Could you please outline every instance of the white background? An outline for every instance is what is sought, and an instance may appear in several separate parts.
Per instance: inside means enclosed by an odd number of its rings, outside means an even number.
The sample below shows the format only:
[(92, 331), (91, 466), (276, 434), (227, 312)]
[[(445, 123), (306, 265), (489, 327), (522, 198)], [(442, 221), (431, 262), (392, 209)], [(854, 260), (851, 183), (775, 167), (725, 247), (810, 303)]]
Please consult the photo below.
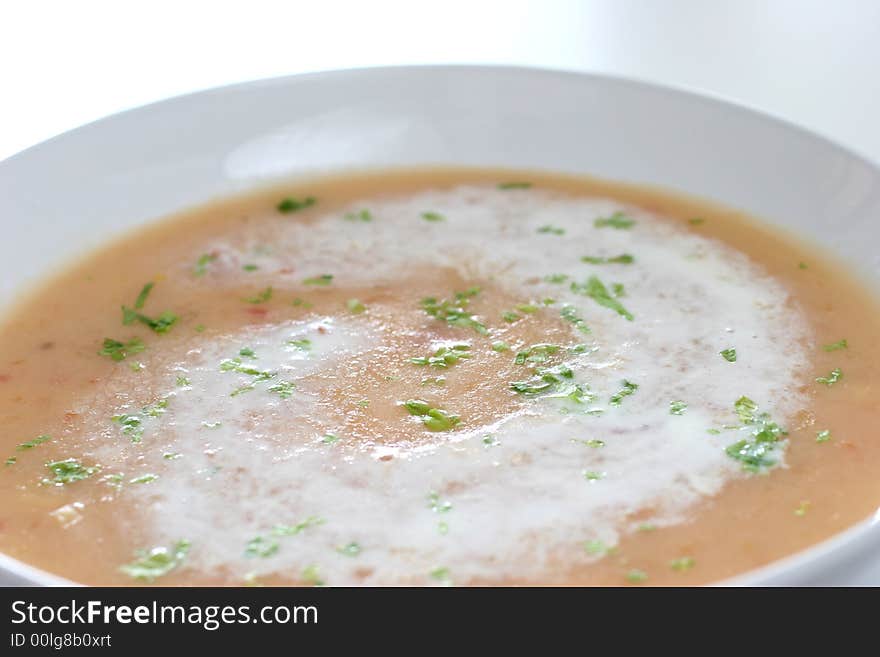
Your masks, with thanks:
[(779, 115), (830, 137), (880, 162), (880, 0), (440, 0), (436, 2), (380, 0), (212, 1), (0, 0), (0, 160), (60, 132), (112, 113), (174, 95), (233, 82), (331, 68), (420, 63), (506, 63), (613, 73), (691, 88), (726, 97)]

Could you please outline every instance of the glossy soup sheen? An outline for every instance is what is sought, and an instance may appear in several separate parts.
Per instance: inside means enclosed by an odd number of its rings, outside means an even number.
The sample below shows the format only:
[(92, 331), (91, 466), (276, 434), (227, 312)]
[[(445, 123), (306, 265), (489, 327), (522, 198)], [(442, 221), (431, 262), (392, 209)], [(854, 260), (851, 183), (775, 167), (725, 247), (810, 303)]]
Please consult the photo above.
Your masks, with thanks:
[[(435, 532), (425, 542), (469, 540), (455, 534), (470, 503), (467, 482), (432, 481), (431, 456), (414, 457), (471, 430), (491, 449), (495, 424), (540, 402), (510, 391), (510, 382), (530, 377), (513, 356), (527, 345), (570, 344), (580, 339), (553, 299), (524, 299), (494, 278), (433, 265), (424, 255), (432, 240), (413, 239), (407, 273), (378, 283), (349, 276), (325, 280), (297, 260), (279, 267), (270, 243), (249, 262), (217, 256), (216, 244), (262, 233), (270, 240), (278, 222), (309, 224), (319, 217), (338, 215), (338, 232), (370, 230), (384, 201), (466, 187), (492, 194), (548, 194), (561, 199), (609, 199), (621, 207), (651, 214), (683, 234), (696, 235), (743, 252), (761, 274), (773, 278), (806, 325), (793, 332), (807, 358), (786, 383), (800, 401), (784, 424), (788, 432), (783, 467), (739, 473), (682, 509), (676, 520), (653, 523), (651, 508), (624, 508), (618, 524), (626, 524), (610, 545), (586, 526), (567, 556), (564, 537), (542, 552), (542, 536), (522, 532), (543, 560), (541, 570), (501, 566), (459, 576), (439, 562), (429, 569), (386, 576), (376, 565), (350, 568), (343, 583), (462, 584), (703, 584), (734, 576), (803, 549), (871, 515), (880, 503), (879, 350), (880, 314), (871, 292), (819, 252), (731, 210), (652, 189), (535, 172), (455, 169), (356, 174), (297, 182), (196, 208), (129, 234), (57, 275), (24, 298), (0, 326), (0, 458), (0, 550), (38, 568), (87, 584), (334, 584), (333, 578), (316, 575), (333, 560), (368, 557), (369, 543), (341, 543), (325, 561), (263, 566), (297, 541), (333, 528), (333, 507), (284, 517), (287, 535), (234, 546), (260, 574), (230, 563), (195, 569), (202, 530), (192, 525), (190, 554), (156, 578), (119, 569), (164, 536), (155, 518), (182, 511), (174, 489), (161, 489), (172, 468), (186, 468), (189, 453), (200, 450), (200, 459), (241, 450), (284, 453), (313, 433), (338, 452), (339, 469), (354, 455), (370, 453), (377, 468), (401, 458), (424, 464), (424, 489), (402, 488)], [(174, 418), (176, 397), (156, 411), (158, 373), (186, 361), (188, 350), (239, 332), (323, 319), (352, 328), (351, 345), (381, 333), (382, 358), (347, 357), (343, 364), (297, 380), (295, 388), (276, 387), (271, 416), (251, 415), (253, 441), (212, 445), (209, 430), (199, 440), (148, 431), (138, 443), (118, 415), (119, 408), (154, 407), (142, 424)], [(485, 334), (439, 320), (426, 311), (422, 299), (480, 287), (466, 303), (488, 328)], [(237, 475), (228, 467), (204, 474), (244, 501), (255, 492), (271, 496), (273, 488), (262, 488), (245, 458)], [(400, 402), (416, 397), (459, 413), (461, 420), (434, 430), (409, 415)], [(130, 307), (147, 282), (154, 283), (138, 312), (155, 320), (167, 309), (179, 318), (163, 333), (138, 320), (123, 325), (120, 306)], [(414, 364), (409, 358), (431, 356), (438, 340), (468, 342), (467, 358), (437, 367)], [(593, 331), (580, 337), (603, 353), (602, 322), (627, 321), (592, 301), (580, 315)], [(283, 404), (310, 394), (321, 400), (316, 410), (345, 429), (331, 432)], [(57, 486), (48, 464), (67, 459), (97, 470)], [(146, 348), (119, 360), (100, 353), (105, 337), (126, 342), (136, 336)], [(746, 367), (749, 346), (740, 335), (726, 345), (739, 351), (737, 360), (725, 363), (716, 345), (708, 350), (713, 367)], [(229, 540), (241, 542), (236, 523), (246, 525), (252, 507), (229, 508)], [(412, 217), (428, 237), (452, 216)], [(534, 240), (575, 239), (549, 224), (534, 231)], [(612, 262), (592, 268), (608, 285), (626, 265)], [(583, 485), (597, 492), (610, 473), (584, 473)], [(731, 420), (734, 401), (750, 393), (748, 380), (729, 392)], [(224, 517), (219, 515), (209, 540), (223, 540)], [(177, 383), (185, 390), (196, 386), (181, 367)], [(641, 388), (618, 404), (620, 410), (646, 390), (644, 369)], [(552, 405), (548, 420), (576, 410)], [(701, 429), (691, 440), (725, 440)], [(269, 388), (240, 395), (248, 405)], [(701, 400), (692, 398), (682, 416), (695, 413)], [(596, 448), (600, 434), (577, 436)], [(688, 342), (688, 325), (681, 325), (677, 340)], [(339, 504), (359, 505), (357, 491)], [(701, 365), (683, 357), (681, 371)], [(385, 263), (379, 251), (373, 261), (377, 272)], [(282, 212), (277, 208), (284, 197), (295, 200)], [(838, 369), (840, 379), (828, 385), (829, 373)], [(242, 342), (241, 368), (250, 362)], [(636, 322), (651, 320), (632, 308)], [(503, 340), (511, 351), (490, 348)], [(621, 289), (618, 301), (631, 306)], [(382, 520), (393, 528), (399, 517)], [(612, 238), (628, 239), (625, 229)]]

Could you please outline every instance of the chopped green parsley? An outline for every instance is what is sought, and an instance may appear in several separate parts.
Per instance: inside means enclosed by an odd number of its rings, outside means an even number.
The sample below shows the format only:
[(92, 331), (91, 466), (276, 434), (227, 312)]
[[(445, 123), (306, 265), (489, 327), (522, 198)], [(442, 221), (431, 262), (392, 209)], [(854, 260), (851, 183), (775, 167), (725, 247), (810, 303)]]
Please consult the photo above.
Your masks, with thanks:
[(430, 316), (454, 326), (471, 328), (481, 334), (487, 334), (488, 330), (485, 325), (478, 321), (476, 316), (466, 311), (471, 298), (479, 294), (480, 290), (477, 286), (461, 292), (456, 292), (453, 299), (445, 299), (439, 300), (434, 297), (428, 297), (421, 300), (420, 304), (423, 310)]
[(540, 234), (565, 235), (565, 229), (548, 224), (542, 226), (538, 228), (536, 232)]
[(625, 253), (617, 256), (611, 257), (587, 256), (583, 256), (581, 259), (582, 262), (590, 264), (632, 264), (636, 259), (630, 254)]
[(345, 556), (352, 557), (358, 556), (362, 552), (362, 547), (356, 542), (351, 542), (346, 545), (338, 547), (337, 552)]
[(438, 408), (431, 407), (429, 403), (422, 400), (415, 399), (411, 399), (402, 403), (410, 415), (417, 416), (428, 430), (433, 431), (444, 431), (451, 430), (460, 423), (460, 416), (448, 412)]
[(354, 314), (358, 314), (362, 313), (366, 311), (366, 306), (359, 300), (355, 298), (351, 298), (346, 303), (346, 307), (348, 311)]
[(162, 546), (153, 548), (148, 551), (141, 551), (137, 553), (137, 559), (131, 563), (123, 566), (119, 569), (136, 580), (151, 581), (167, 574), (181, 565), (190, 549), (190, 541), (182, 540), (177, 542), (169, 548)]
[(167, 399), (161, 399), (156, 402), (143, 408), (140, 413), (132, 414), (122, 414), (113, 416), (111, 420), (121, 426), (123, 434), (129, 437), (132, 443), (137, 443), (141, 442), (145, 428), (143, 422), (143, 417), (157, 417), (165, 413), (168, 403)]
[(291, 213), (300, 211), (308, 208), (312, 206), (316, 203), (316, 198), (310, 196), (300, 199), (289, 197), (285, 198), (280, 201), (277, 206), (277, 210), (282, 213)]
[(411, 363), (422, 366), (428, 366), (442, 368), (446, 368), (456, 363), (460, 360), (470, 358), (469, 350), (470, 346), (466, 344), (456, 344), (448, 347), (443, 346), (436, 350), (433, 355), (425, 357), (418, 357), (409, 359)]
[(535, 362), (546, 362), (550, 356), (558, 352), (561, 346), (545, 343), (538, 343), (518, 352), (515, 357), (515, 364), (523, 364)]
[(827, 352), (831, 352), (839, 350), (848, 348), (848, 344), (846, 339), (842, 339), (838, 341), (827, 345), (823, 345), (822, 349)]
[(344, 215), (344, 219), (354, 222), (360, 221), (365, 223), (373, 221), (373, 216), (371, 212), (367, 209), (363, 209), (357, 212), (349, 212)]
[(329, 286), (332, 282), (334, 277), (330, 274), (321, 274), (321, 275), (304, 279), (302, 283), (306, 285), (319, 286)]
[(194, 276), (203, 276), (207, 271), (209, 264), (216, 260), (218, 256), (212, 253), (206, 253), (199, 257), (194, 268)]
[(684, 572), (689, 570), (694, 567), (695, 563), (696, 563), (694, 558), (689, 556), (684, 556), (672, 560), (669, 564), (671, 569), (678, 572)]
[(626, 578), (628, 582), (636, 584), (645, 582), (648, 578), (648, 575), (643, 571), (639, 569), (632, 569), (626, 573)]
[(444, 216), (438, 213), (434, 212), (425, 212), (421, 214), (421, 218), (429, 222), (440, 222), (445, 220)]
[(822, 430), (818, 432), (817, 431), (816, 440), (817, 443), (821, 443), (831, 441), (832, 437), (830, 430)]
[(613, 406), (620, 406), (625, 397), (633, 395), (638, 389), (639, 385), (626, 380), (622, 380), (622, 388), (611, 396), (610, 403)]
[(558, 284), (563, 283), (567, 281), (569, 277), (564, 274), (552, 274), (544, 277), (544, 281), (550, 283)]
[(268, 302), (272, 297), (273, 293), (273, 289), (271, 286), (262, 290), (255, 295), (251, 297), (245, 299), (248, 303), (257, 304)]
[(761, 469), (775, 464), (776, 460), (773, 456), (778, 447), (778, 443), (787, 433), (784, 429), (770, 419), (769, 414), (757, 412), (757, 404), (749, 398), (743, 396), (734, 403), (735, 410), (742, 424), (738, 429), (749, 429), (750, 437), (729, 445), (725, 450), (727, 455), (743, 463), (743, 468), (752, 472), (757, 472)]
[(158, 479), (159, 477), (157, 474), (148, 473), (135, 478), (131, 479), (129, 483), (136, 484), (143, 484), (150, 483)]
[(636, 222), (621, 212), (615, 212), (611, 217), (594, 219), (594, 227), (601, 228), (609, 227), (615, 229), (628, 229), (634, 226)]
[(33, 439), (20, 444), (16, 447), (16, 451), (20, 452), (30, 450), (42, 444), (51, 440), (51, 436), (43, 434), (44, 435), (40, 435)]
[(678, 400), (674, 400), (669, 403), (670, 409), (669, 411), (671, 415), (683, 415), (686, 410), (688, 406), (684, 401)]
[(491, 344), (492, 351), (501, 352), (510, 351), (510, 346), (504, 341), (499, 340), (495, 341)]
[(816, 382), (823, 384), (829, 387), (838, 382), (843, 376), (842, 372), (840, 368), (836, 368), (831, 371), (827, 377), (820, 377), (816, 378)]
[(602, 306), (613, 310), (631, 322), (635, 318), (615, 297), (610, 294), (605, 286), (597, 276), (591, 276), (585, 284), (571, 283), (571, 291), (591, 298), (597, 303)]
[(64, 460), (54, 461), (46, 463), (46, 467), (54, 477), (52, 478), (43, 478), (41, 483), (45, 485), (53, 485), (58, 486), (65, 485), (86, 479), (100, 470), (99, 466), (84, 466), (76, 459), (70, 458)]
[(498, 189), (504, 190), (527, 189), (532, 188), (532, 183), (528, 182), (521, 182), (514, 181), (510, 182), (504, 182), (497, 185)]
[(103, 347), (97, 354), (107, 356), (114, 361), (122, 361), (130, 355), (144, 351), (146, 347), (140, 338), (136, 337), (125, 343), (109, 338), (104, 338)]
[(583, 320), (574, 306), (565, 303), (560, 310), (560, 315), (563, 320), (572, 324), (576, 329), (582, 333), (589, 334), (591, 330), (584, 320)]
[(721, 351), (720, 354), (726, 361), (731, 362), (737, 362), (737, 353), (735, 348), (728, 348)]

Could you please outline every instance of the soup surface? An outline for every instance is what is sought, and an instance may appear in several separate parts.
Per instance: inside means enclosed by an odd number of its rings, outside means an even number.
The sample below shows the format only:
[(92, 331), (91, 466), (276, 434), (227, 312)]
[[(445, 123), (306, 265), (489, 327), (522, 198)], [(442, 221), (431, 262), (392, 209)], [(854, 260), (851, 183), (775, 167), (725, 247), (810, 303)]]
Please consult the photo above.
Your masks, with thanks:
[(29, 296), (0, 328), (0, 551), (72, 580), (95, 584), (677, 584), (713, 582), (761, 565), (821, 540), (874, 512), (880, 499), (878, 308), (868, 292), (813, 250), (731, 211), (652, 190), (546, 174), (480, 170), (425, 170), (352, 175), (297, 183), (199, 208), (136, 232), (84, 260)]

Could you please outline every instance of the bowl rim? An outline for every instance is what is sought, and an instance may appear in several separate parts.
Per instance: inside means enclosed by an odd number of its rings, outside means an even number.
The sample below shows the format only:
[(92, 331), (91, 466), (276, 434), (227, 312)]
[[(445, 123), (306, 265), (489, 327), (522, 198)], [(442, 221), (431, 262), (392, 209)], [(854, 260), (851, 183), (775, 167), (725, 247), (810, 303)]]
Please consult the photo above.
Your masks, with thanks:
[[(748, 114), (764, 123), (811, 141), (864, 166), (880, 179), (880, 163), (820, 133), (772, 113), (726, 96), (683, 85), (660, 83), (638, 77), (562, 68), (499, 64), (418, 64), (357, 67), (314, 71), (242, 81), (198, 90), (165, 98), (110, 114), (57, 134), (0, 160), (0, 176), (17, 163), (19, 159), (55, 147), (62, 147), (65, 140), (130, 116), (184, 104), (198, 97), (220, 96), (233, 92), (246, 92), (264, 87), (284, 87), (319, 78), (343, 80), (347, 77), (380, 76), (387, 74), (415, 75), (500, 74), (576, 79), (582, 82), (625, 86), (652, 94), (671, 95), (721, 111)], [(722, 586), (746, 586), (811, 584), (815, 578), (866, 556), (870, 552), (880, 552), (880, 506), (873, 515), (811, 546), (759, 567), (713, 583)], [(9, 574), (16, 584), (30, 586), (79, 586), (75, 582), (0, 552), (0, 575)]]

